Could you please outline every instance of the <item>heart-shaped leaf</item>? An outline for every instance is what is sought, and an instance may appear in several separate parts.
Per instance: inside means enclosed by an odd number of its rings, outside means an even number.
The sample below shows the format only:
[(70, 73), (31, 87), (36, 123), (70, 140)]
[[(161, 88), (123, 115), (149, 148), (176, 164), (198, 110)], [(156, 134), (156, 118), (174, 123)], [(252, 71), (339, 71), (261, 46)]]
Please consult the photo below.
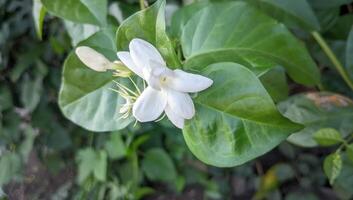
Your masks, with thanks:
[(87, 23), (100, 25), (104, 26), (107, 22), (106, 17), (107, 19), (107, 0), (41, 0), (46, 9), (52, 14), (65, 19), (80, 23)]
[(238, 64), (232, 63), (216, 63), (207, 67), (202, 74), (210, 78), (214, 81), (212, 86), (198, 95), (195, 99), (197, 113), (194, 118), (188, 122), (183, 131), (184, 138), (189, 148), (199, 159), (208, 164), (220, 167), (229, 167), (242, 164), (267, 152), (284, 140), (292, 133), (299, 130), (301, 126), (290, 121), (284, 117), (277, 111), (276, 107), (271, 98), (257, 77), (247, 68)]
[[(67, 58), (64, 64), (62, 84), (61, 90), (59, 96), (59, 105), (64, 115), (73, 122), (87, 129), (94, 131), (109, 131), (121, 129), (127, 126), (131, 121), (131, 119), (122, 119), (118, 111), (125, 100), (115, 92), (108, 89), (111, 88), (116, 88), (113, 81), (114, 79), (110, 73), (99, 73), (88, 68), (81, 62), (73, 51)], [(115, 33), (111, 29), (98, 32), (78, 45), (80, 46), (84, 45), (93, 48), (112, 60), (116, 60)]]
[(286, 69), (291, 78), (300, 83), (308, 85), (317, 84), (320, 80), (320, 74), (314, 62), (300, 41), (299, 41), (288, 31), (286, 27), (244, 2), (226, 2), (210, 4), (194, 14), (184, 27), (181, 37), (181, 43), (184, 55), (186, 60), (184, 68), (189, 69), (200, 70), (204, 67), (216, 62), (234, 62), (239, 63), (250, 68), (254, 71), (258, 71), (262, 72), (270, 68), (280, 65)]

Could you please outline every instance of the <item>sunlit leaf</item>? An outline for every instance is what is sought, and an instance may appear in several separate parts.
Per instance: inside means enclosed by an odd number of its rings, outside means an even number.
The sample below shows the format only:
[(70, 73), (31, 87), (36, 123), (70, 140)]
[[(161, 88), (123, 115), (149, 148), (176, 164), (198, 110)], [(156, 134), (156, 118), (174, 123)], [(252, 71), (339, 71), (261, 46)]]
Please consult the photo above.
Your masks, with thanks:
[(326, 175), (329, 179), (331, 186), (339, 175), (342, 169), (342, 159), (340, 154), (338, 153), (335, 153), (331, 154), (325, 158), (323, 167)]
[(323, 128), (314, 133), (313, 137), (318, 144), (322, 146), (329, 146), (337, 144), (343, 142), (343, 139), (340, 133), (336, 130), (332, 128)]
[(106, 20), (107, 16), (107, 0), (41, 0), (46, 9), (52, 14), (65, 19), (80, 23), (87, 23), (105, 26), (107, 22)]
[(303, 44), (290, 33), (286, 27), (246, 3), (237, 1), (235, 2), (230, 2), (209, 4), (193, 14), (184, 27), (181, 36), (181, 44), (186, 61), (183, 68), (187, 69), (199, 71), (210, 64), (217, 62), (236, 62), (248, 67), (253, 71), (261, 73), (268, 69), (279, 65), (284, 67), (292, 79), (299, 83), (309, 85), (313, 85), (318, 83), (320, 79), (320, 74), (315, 64)]
[(278, 112), (271, 98), (256, 76), (247, 68), (238, 64), (230, 63), (217, 63), (205, 68), (207, 69), (201, 73), (214, 81), (212, 87), (198, 94), (195, 100), (197, 113), (194, 118), (188, 121), (183, 133), (186, 143), (195, 156), (204, 162), (208, 164), (220, 167), (229, 167), (242, 164), (267, 152), (284, 140), (292, 133), (297, 131), (302, 127), (285, 118)]
[[(121, 129), (125, 127), (131, 122), (131, 118), (124, 119), (119, 112), (119, 110), (125, 100), (115, 92), (110, 90), (109, 88), (116, 88), (116, 84), (113, 82), (114, 78), (111, 73), (99, 73), (88, 68), (80, 61), (74, 52), (71, 52), (66, 60), (64, 64), (62, 85), (59, 96), (59, 106), (66, 117), (75, 123), (87, 129), (94, 131), (111, 131)], [(79, 44), (92, 47), (97, 51), (103, 54), (112, 61), (117, 60), (116, 55), (115, 38), (114, 31), (110, 29), (98, 32), (86, 40)]]
[(36, 31), (37, 35), (39, 39), (42, 39), (42, 32), (44, 19), (46, 12), (46, 10), (44, 6), (42, 5), (41, 0), (33, 0), (33, 7), (32, 12), (34, 20)]

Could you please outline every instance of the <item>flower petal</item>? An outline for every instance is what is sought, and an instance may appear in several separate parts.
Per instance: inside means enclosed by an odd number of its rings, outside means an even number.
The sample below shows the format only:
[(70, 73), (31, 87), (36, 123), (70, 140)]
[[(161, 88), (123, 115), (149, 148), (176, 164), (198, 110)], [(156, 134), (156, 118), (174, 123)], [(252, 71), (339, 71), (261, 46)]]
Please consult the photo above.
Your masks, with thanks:
[(103, 72), (107, 70), (108, 69), (113, 69), (111, 68), (115, 65), (111, 62), (103, 55), (91, 48), (86, 46), (81, 46), (76, 48), (75, 52), (78, 57), (85, 65), (94, 70), (99, 72)]
[(130, 42), (129, 47), (130, 53), (133, 60), (135, 64), (141, 68), (147, 67), (151, 69), (150, 62), (152, 60), (159, 63), (163, 66), (166, 66), (165, 62), (158, 50), (151, 44), (141, 39), (134, 39)]
[(143, 69), (139, 67), (134, 62), (129, 52), (125, 51), (116, 52), (118, 57), (129, 69), (142, 78), (144, 78), (143, 73)]
[(181, 129), (183, 129), (184, 125), (184, 123), (185, 119), (178, 115), (174, 112), (173, 111), (169, 105), (167, 105), (165, 109), (165, 112), (169, 120), (177, 127)]
[(177, 69), (175, 71), (174, 69), (174, 74), (168, 83), (168, 86), (173, 89), (177, 91), (184, 92), (193, 93), (201, 91), (206, 89), (212, 85), (213, 81), (210, 79), (206, 77), (199, 75), (185, 72), (181, 70)]
[(167, 102), (167, 100), (166, 95), (162, 92), (156, 90), (149, 86), (142, 93), (134, 104), (133, 107), (133, 115), (138, 121), (143, 122), (153, 121), (157, 119), (161, 114), (166, 106)]
[(179, 92), (174, 90), (166, 89), (168, 100), (168, 104), (173, 111), (174, 112), (178, 115), (186, 119), (190, 119), (194, 116), (195, 112), (195, 110), (193, 102), (190, 96), (186, 93)]

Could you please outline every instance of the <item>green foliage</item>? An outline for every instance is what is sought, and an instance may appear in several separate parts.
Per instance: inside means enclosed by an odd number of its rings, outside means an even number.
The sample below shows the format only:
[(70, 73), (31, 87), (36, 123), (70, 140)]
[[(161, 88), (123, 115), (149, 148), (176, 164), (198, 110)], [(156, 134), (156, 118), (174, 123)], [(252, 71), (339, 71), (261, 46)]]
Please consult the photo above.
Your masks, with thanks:
[(167, 153), (162, 149), (154, 148), (156, 149), (151, 149), (147, 151), (142, 162), (142, 168), (144, 171), (148, 179), (154, 181), (172, 181), (176, 180), (176, 176), (177, 174), (173, 163), (171, 159)]
[(107, 157), (107, 155), (105, 151), (97, 151), (97, 153), (94, 149), (90, 148), (85, 148), (87, 149), (80, 150), (77, 155), (77, 162), (79, 163), (78, 168), (78, 182), (81, 183), (87, 179), (90, 175), (93, 175), (97, 180), (101, 181), (105, 181), (106, 179)]
[(41, 0), (46, 9), (51, 13), (56, 16), (69, 20), (80, 23), (87, 23), (99, 25), (103, 26), (107, 24), (107, 0), (49, 0)]
[[(16, 199), (18, 194), (29, 199), (198, 199), (314, 199), (352, 199), (353, 156), (352, 93), (336, 70), (337, 63), (342, 65), (344, 71), (352, 81), (352, 53), (353, 35), (352, 0), (287, 0), (203, 1), (186, 6), (181, 0), (165, 1), (149, 1), (146, 9), (140, 10), (138, 1), (76, 0), (0, 0), (0, 198)], [(191, 95), (196, 107), (196, 116), (186, 122), (186, 126), (182, 132), (166, 120), (146, 124), (134, 123), (133, 116), (123, 120), (118, 112), (125, 100), (112, 90), (117, 87), (113, 80), (133, 88), (129, 80), (112, 77), (112, 72), (102, 73), (94, 72), (83, 64), (74, 53), (77, 46), (89, 46), (113, 61), (117, 60), (116, 51), (128, 50), (128, 44), (134, 38), (143, 38), (157, 47), (170, 68), (177, 68), (211, 78), (215, 83), (207, 90)], [(309, 34), (314, 31), (321, 36), (336, 56), (328, 56)], [(172, 9), (178, 9), (173, 16), (171, 25), (167, 24)], [(323, 147), (302, 149), (291, 144), (306, 147)], [(93, 133), (86, 130), (94, 131), (110, 133)], [(137, 81), (138, 85), (142, 87), (142, 81)], [(322, 164), (324, 170), (318, 170)]]
[(335, 153), (331, 154), (325, 158), (323, 167), (326, 175), (329, 179), (330, 181), (331, 186), (339, 175), (341, 171), (342, 167), (342, 159), (340, 154), (337, 152)]
[(300, 27), (306, 30), (311, 31), (320, 29), (320, 25), (314, 13), (307, 0), (286, 1), (278, 0), (249, 0), (249, 1), (272, 17), (284, 23), (289, 26)]
[(129, 42), (134, 38), (138, 38), (143, 39), (147, 41), (156, 46), (166, 61), (169, 67), (180, 68), (180, 63), (176, 56), (176, 55), (170, 40), (166, 32), (165, 17), (165, 0), (159, 0), (150, 7), (144, 10), (137, 12), (124, 21), (119, 27), (116, 37), (117, 46), (118, 50), (127, 50)]
[(284, 66), (291, 78), (301, 84), (312, 85), (319, 83), (320, 75), (316, 66), (307, 51), (299, 41), (290, 33), (286, 27), (243, 2), (228, 2), (219, 4), (210, 4), (192, 15), (184, 27), (181, 36), (181, 44), (184, 56), (186, 59), (184, 66), (185, 69), (191, 69), (199, 71), (210, 64), (217, 62), (236, 62), (248, 67), (255, 72), (260, 73), (278, 65)]
[[(203, 74), (211, 78), (214, 82), (213, 86), (206, 91), (199, 94), (195, 100), (197, 104), (196, 109), (199, 111), (193, 119), (189, 121), (187, 127), (184, 129), (183, 134), (190, 149), (199, 159), (206, 163), (221, 167), (228, 167), (242, 164), (243, 163), (267, 152), (284, 140), (292, 133), (300, 130), (301, 126), (293, 123), (280, 115), (270, 97), (256, 76), (247, 68), (237, 64), (231, 63), (217, 63), (206, 68)], [(233, 89), (226, 92), (226, 88), (231, 88)]]
[(315, 133), (314, 133), (313, 137), (318, 144), (322, 146), (329, 146), (337, 144), (343, 142), (343, 139), (341, 135), (337, 130), (330, 128), (324, 128), (319, 130)]
[(313, 138), (313, 134), (322, 128), (333, 128), (337, 130), (345, 136), (349, 134), (353, 131), (353, 126), (349, 121), (353, 120), (353, 108), (351, 100), (337, 94), (328, 93), (324, 92), (325, 93), (309, 93), (296, 95), (279, 104), (279, 108), (282, 114), (293, 121), (299, 123), (304, 124), (305, 128), (289, 137), (288, 140), (295, 144), (306, 147), (313, 147), (318, 145)]
[(33, 0), (33, 15), (36, 31), (37, 35), (39, 39), (42, 39), (42, 33), (44, 18), (46, 14), (46, 8), (42, 5), (41, 0)]
[[(124, 99), (115, 92), (110, 90), (109, 88), (114, 88), (116, 84), (112, 81), (116, 79), (110, 75), (112, 74), (98, 73), (86, 67), (78, 58), (73, 51), (66, 60), (64, 65), (62, 86), (59, 96), (59, 104), (65, 116), (74, 122), (83, 127), (90, 130), (103, 132), (121, 129), (127, 126), (131, 121), (131, 119), (123, 119), (118, 111), (121, 106), (124, 102)], [(89, 46), (95, 48), (113, 61), (114, 59), (116, 50), (114, 33), (112, 29), (106, 29), (95, 34), (79, 44), (79, 46)], [(87, 105), (93, 105), (88, 107)]]
[(346, 63), (346, 68), (351, 79), (353, 80), (353, 58), (352, 60), (353, 52), (353, 24), (352, 22), (352, 27), (347, 40), (346, 55), (345, 53)]

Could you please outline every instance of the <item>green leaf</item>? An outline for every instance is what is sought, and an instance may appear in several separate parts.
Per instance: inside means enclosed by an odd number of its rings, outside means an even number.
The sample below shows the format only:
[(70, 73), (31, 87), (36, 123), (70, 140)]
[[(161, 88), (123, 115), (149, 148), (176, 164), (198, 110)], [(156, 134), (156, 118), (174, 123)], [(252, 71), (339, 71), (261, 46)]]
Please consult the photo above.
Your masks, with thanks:
[(33, 0), (33, 5), (32, 12), (34, 20), (36, 31), (37, 35), (39, 39), (42, 39), (42, 33), (44, 18), (46, 13), (46, 9), (45, 8), (42, 4), (41, 0)]
[(337, 144), (343, 142), (343, 139), (340, 133), (336, 130), (332, 128), (323, 128), (314, 133), (313, 137), (318, 144), (322, 146), (329, 146)]
[(13, 101), (11, 92), (9, 87), (5, 84), (1, 83), (0, 90), (0, 112), (9, 109), (13, 106)]
[(351, 80), (353, 80), (353, 25), (352, 27), (347, 40), (346, 55), (346, 67), (347, 71), (350, 76)]
[(69, 21), (65, 20), (64, 23), (67, 31), (71, 39), (72, 46), (75, 46), (80, 42), (86, 39), (95, 33), (99, 31), (99, 27), (94, 25), (86, 24), (79, 24)]
[(166, 32), (165, 17), (165, 0), (159, 0), (148, 8), (138, 12), (131, 16), (122, 23), (119, 28), (117, 32), (117, 44), (118, 50), (127, 50), (130, 41), (134, 38), (140, 38), (145, 40), (156, 46), (169, 66), (175, 68), (180, 67), (180, 63), (177, 57), (171, 42)]
[(314, 8), (319, 9), (327, 9), (335, 7), (339, 7), (343, 5), (352, 3), (353, 1), (353, 0), (321, 0), (309, 0), (309, 2)]
[[(131, 118), (123, 119), (118, 111), (125, 100), (116, 93), (110, 90), (109, 88), (117, 88), (113, 81), (115, 78), (109, 73), (99, 73), (92, 70), (85, 66), (78, 58), (74, 52), (71, 52), (67, 58), (64, 64), (62, 85), (59, 95), (59, 105), (64, 115), (73, 122), (87, 129), (100, 132), (117, 130), (126, 127), (132, 120)], [(116, 44), (113, 30), (108, 29), (103, 31), (98, 32), (80, 44), (81, 45), (90, 46), (112, 60), (116, 60), (116, 51), (115, 44)]]
[(302, 94), (296, 95), (281, 103), (278, 106), (282, 114), (291, 120), (305, 125), (304, 129), (292, 135), (288, 138), (288, 141), (294, 144), (305, 147), (314, 147), (318, 145), (313, 138), (313, 134), (323, 127), (336, 129), (341, 133), (343, 137), (353, 132), (353, 124), (350, 122), (353, 121), (353, 102), (347, 98), (337, 94), (324, 92), (318, 93), (311, 92), (313, 93)]
[(353, 144), (350, 144), (346, 146), (346, 150), (348, 158), (353, 162)]
[(106, 181), (107, 167), (107, 153), (105, 151), (101, 150), (97, 152), (96, 151), (96, 156), (95, 167), (93, 172), (96, 179), (103, 182)]
[(334, 183), (333, 188), (336, 194), (338, 195), (339, 199), (351, 199), (353, 196), (352, 186), (353, 184), (353, 162), (350, 161), (346, 159), (344, 159), (346, 157), (341, 157), (343, 158), (343, 164), (341, 172), (337, 178)]
[(306, 0), (295, 0), (297, 1), (289, 0), (248, 0), (252, 3), (266, 13), (276, 19), (290, 26), (299, 27), (309, 31), (320, 30), (320, 25), (311, 7)]
[(208, 3), (206, 2), (199, 2), (197, 3), (193, 3), (189, 5), (185, 6), (181, 9), (177, 10), (173, 15), (171, 25), (171, 31), (170, 29), (171, 34), (175, 37), (180, 37), (182, 33), (182, 31), (190, 18), (197, 12), (201, 9), (208, 5)]
[(332, 154), (331, 154), (325, 158), (323, 167), (326, 175), (329, 179), (331, 186), (339, 175), (341, 171), (342, 167), (342, 162), (341, 155), (337, 152)]
[(290, 121), (282, 116), (277, 110), (271, 98), (256, 76), (247, 68), (238, 64), (232, 63), (217, 63), (207, 67), (201, 74), (210, 78), (215, 82), (210, 88), (197, 95), (194, 100), (197, 112), (194, 118), (188, 121), (183, 131), (184, 138), (189, 148), (197, 158), (208, 164), (220, 167), (228, 167), (237, 166), (264, 154), (272, 149), (288, 137), (290, 134), (299, 130), (301, 126)]
[(23, 160), (27, 161), (28, 158), (30, 153), (32, 150), (34, 142), (35, 139), (38, 134), (31, 126), (26, 126), (24, 130), (25, 139), (24, 140), (19, 146), (19, 150), (18, 150), (20, 155), (21, 155)]
[(275, 102), (283, 101), (287, 98), (289, 94), (289, 90), (286, 78), (285, 72), (282, 67), (277, 67), (270, 70), (264, 74), (259, 77), (262, 83), (267, 91)]
[(119, 132), (116, 132), (112, 133), (109, 139), (105, 144), (105, 148), (108, 154), (109, 158), (114, 159), (118, 159), (123, 157), (126, 156), (127, 152), (127, 148), (121, 136), (121, 133)]
[(43, 4), (49, 12), (56, 16), (69, 20), (80, 23), (86, 23), (99, 25), (104, 26), (107, 22), (107, 0), (41, 0)]
[(21, 159), (19, 155), (15, 153), (11, 153), (7, 152), (8, 153), (3, 153), (0, 158), (0, 187), (5, 184), (12, 180), (15, 176), (19, 176), (20, 175), (21, 167)]
[(78, 183), (83, 183), (90, 175), (94, 175), (95, 178), (100, 181), (104, 181), (106, 180), (107, 160), (107, 155), (105, 151), (95, 151), (94, 149), (90, 148), (85, 148), (87, 149), (80, 150), (77, 155), (78, 169)]
[(21, 83), (21, 102), (25, 109), (31, 112), (36, 108), (40, 100), (41, 95), (43, 88), (42, 89), (43, 85), (42, 82), (44, 77), (40, 74), (36, 74), (36, 78), (32, 79), (26, 74), (24, 77), (23, 81)]
[(182, 31), (181, 42), (184, 55), (186, 59), (184, 66), (185, 69), (200, 70), (207, 65), (217, 62), (235, 62), (251, 68), (253, 71), (261, 73), (268, 69), (279, 65), (284, 67), (292, 79), (299, 83), (309, 85), (317, 84), (320, 80), (320, 74), (314, 62), (305, 48), (302, 43), (298, 40), (288, 31), (286, 27), (244, 2), (226, 2), (224, 3), (211, 4), (195, 13), (187, 23)]
[(169, 156), (163, 149), (155, 148), (147, 151), (142, 162), (142, 168), (148, 179), (152, 180), (153, 181), (172, 181), (176, 179), (177, 175), (172, 159)]
[(327, 38), (332, 39), (341, 40), (339, 41), (345, 42), (347, 39), (352, 27), (353, 23), (353, 15), (349, 14), (345, 14), (347, 15), (340, 16), (336, 22), (336, 24), (330, 29), (326, 35)]

